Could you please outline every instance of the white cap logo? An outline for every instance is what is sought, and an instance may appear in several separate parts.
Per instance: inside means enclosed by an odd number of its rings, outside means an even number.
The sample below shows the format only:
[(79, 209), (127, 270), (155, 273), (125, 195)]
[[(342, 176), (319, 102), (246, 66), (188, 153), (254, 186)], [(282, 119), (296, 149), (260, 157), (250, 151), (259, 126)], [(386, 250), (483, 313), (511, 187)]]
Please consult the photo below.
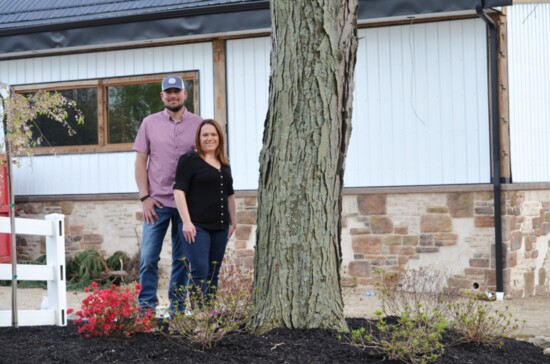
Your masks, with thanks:
[(163, 79), (162, 82), (162, 90), (163, 92), (171, 88), (182, 90), (186, 89), (185, 88), (183, 81), (179, 76), (173, 75), (172, 76), (168, 76)]

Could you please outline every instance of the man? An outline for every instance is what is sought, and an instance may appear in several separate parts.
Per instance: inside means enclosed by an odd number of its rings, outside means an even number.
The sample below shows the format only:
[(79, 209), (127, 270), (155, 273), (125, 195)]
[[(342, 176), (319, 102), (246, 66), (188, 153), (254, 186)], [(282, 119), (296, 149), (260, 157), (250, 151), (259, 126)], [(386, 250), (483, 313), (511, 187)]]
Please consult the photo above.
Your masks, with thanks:
[(154, 311), (158, 302), (157, 292), (158, 284), (158, 264), (164, 238), (171, 222), (172, 252), (172, 267), (169, 287), (168, 291), (171, 311), (184, 309), (184, 304), (180, 299), (184, 288), (187, 284), (187, 275), (183, 260), (183, 246), (178, 234), (178, 224), (180, 220), (174, 199), (173, 188), (177, 163), (180, 156), (194, 148), (196, 130), (203, 119), (185, 109), (184, 104), (188, 95), (183, 80), (178, 75), (164, 77), (160, 95), (165, 107), (163, 111), (147, 116), (143, 121), (138, 131), (133, 148), (136, 152), (135, 175), (144, 216), (140, 264), (140, 280), (143, 288), (139, 295), (139, 304), (143, 310), (150, 308)]

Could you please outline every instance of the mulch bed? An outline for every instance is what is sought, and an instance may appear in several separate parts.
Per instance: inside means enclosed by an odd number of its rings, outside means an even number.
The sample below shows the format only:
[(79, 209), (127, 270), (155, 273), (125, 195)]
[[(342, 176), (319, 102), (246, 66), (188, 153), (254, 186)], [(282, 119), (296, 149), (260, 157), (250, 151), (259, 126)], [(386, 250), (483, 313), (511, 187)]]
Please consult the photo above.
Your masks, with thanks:
[[(233, 334), (226, 337), (212, 350), (202, 351), (180, 337), (158, 333), (140, 334), (127, 338), (86, 338), (77, 332), (77, 328), (70, 323), (67, 327), (48, 326), (42, 327), (0, 328), (0, 363), (120, 363), (234, 363), (392, 363), (383, 357), (370, 355), (366, 352), (338, 341), (337, 332), (330, 330), (297, 330), (277, 329), (260, 336), (255, 336), (244, 333)], [(542, 350), (526, 342), (506, 339), (502, 348), (496, 349), (465, 345), (446, 348), (444, 355), (438, 363), (496, 363), (500, 364), (535, 363), (550, 363), (550, 358), (543, 355)], [(362, 319), (347, 319), (350, 329), (368, 325), (369, 321)]]

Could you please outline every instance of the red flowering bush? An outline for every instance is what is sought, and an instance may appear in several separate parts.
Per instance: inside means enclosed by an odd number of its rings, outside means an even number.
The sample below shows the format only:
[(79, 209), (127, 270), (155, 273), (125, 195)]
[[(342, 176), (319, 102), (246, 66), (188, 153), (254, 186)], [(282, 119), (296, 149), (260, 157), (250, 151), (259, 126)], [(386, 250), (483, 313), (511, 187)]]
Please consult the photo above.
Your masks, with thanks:
[[(82, 302), (82, 309), (76, 312), (77, 319), (74, 322), (75, 325), (81, 325), (78, 330), (79, 333), (84, 333), (86, 337), (99, 336), (113, 336), (126, 337), (139, 332), (149, 332), (152, 328), (152, 323), (153, 314), (150, 309), (145, 312), (141, 311), (137, 297), (142, 288), (140, 284), (136, 284), (133, 288), (128, 287), (122, 288), (113, 284), (107, 289), (99, 289), (97, 282), (92, 282), (90, 286), (84, 289), (85, 292), (91, 292)], [(69, 308), (68, 313), (70, 314), (73, 310)]]

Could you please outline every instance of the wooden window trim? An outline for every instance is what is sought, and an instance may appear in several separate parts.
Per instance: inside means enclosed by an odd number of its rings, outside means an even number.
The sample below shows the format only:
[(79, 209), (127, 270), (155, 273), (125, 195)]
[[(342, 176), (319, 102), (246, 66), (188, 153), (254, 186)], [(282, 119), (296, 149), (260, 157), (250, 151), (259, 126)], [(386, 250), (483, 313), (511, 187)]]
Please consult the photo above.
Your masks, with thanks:
[(188, 71), (172, 72), (159, 74), (132, 76), (128, 76), (90, 80), (60, 82), (26, 85), (13, 86), (14, 91), (19, 93), (30, 92), (35, 92), (39, 90), (54, 91), (59, 91), (69, 89), (86, 88), (97, 87), (97, 115), (98, 119), (97, 122), (98, 144), (88, 145), (57, 146), (51, 147), (37, 147), (33, 148), (33, 155), (62, 154), (96, 153), (109, 152), (126, 152), (132, 150), (133, 143), (108, 143), (107, 96), (106, 87), (158, 82), (159, 86), (159, 98), (160, 96), (160, 84), (163, 78), (168, 75), (175, 74), (180, 76), (186, 81), (192, 81), (194, 93), (193, 103), (195, 107), (194, 114), (200, 114), (199, 95), (199, 70)]

